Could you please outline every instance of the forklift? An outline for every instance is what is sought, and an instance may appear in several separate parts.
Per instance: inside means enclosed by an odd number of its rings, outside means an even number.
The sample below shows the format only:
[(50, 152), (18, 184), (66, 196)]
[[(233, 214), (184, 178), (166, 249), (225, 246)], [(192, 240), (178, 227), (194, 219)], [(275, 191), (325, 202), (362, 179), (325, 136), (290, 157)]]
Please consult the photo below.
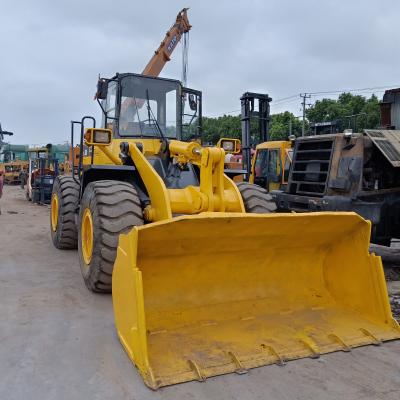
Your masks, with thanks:
[(26, 185), (26, 198), (33, 203), (42, 204), (50, 204), (53, 185), (55, 179), (59, 174), (59, 159), (51, 157), (47, 146), (42, 148), (37, 148), (29, 150), (30, 157), (29, 158), (29, 163), (27, 180)]

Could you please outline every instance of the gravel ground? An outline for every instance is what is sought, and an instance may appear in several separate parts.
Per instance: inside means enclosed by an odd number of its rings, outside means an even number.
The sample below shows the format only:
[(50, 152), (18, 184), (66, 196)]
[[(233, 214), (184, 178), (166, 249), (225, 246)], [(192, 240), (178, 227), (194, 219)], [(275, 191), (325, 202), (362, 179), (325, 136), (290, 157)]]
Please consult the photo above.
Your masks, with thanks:
[[(244, 375), (232, 374), (208, 379), (204, 382), (192, 382), (163, 388), (154, 393), (145, 386), (137, 371), (124, 352), (115, 333), (111, 296), (91, 294), (86, 288), (80, 274), (76, 251), (58, 251), (52, 246), (49, 235), (49, 207), (33, 205), (25, 200), (24, 192), (18, 187), (6, 187), (1, 201), (0, 230), (0, 288), (2, 295), (0, 303), (0, 400), (93, 400), (111, 399), (126, 400), (197, 400), (208, 399), (223, 400), (308, 399), (329, 400), (337, 399), (356, 400), (398, 400), (400, 396), (400, 340), (389, 342), (381, 346), (368, 346), (355, 349), (348, 353), (340, 352), (323, 355), (317, 360), (303, 359), (287, 363), (285, 367), (273, 365), (255, 369)], [(389, 282), (389, 290), (393, 299), (394, 307), (398, 307), (400, 290), (396, 282)]]

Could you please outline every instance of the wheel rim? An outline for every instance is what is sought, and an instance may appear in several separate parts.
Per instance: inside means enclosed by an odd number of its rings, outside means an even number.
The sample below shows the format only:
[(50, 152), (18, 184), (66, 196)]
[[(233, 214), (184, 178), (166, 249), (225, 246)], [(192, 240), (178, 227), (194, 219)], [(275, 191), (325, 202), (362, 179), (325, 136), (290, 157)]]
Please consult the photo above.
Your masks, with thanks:
[(93, 246), (93, 222), (91, 213), (90, 209), (86, 208), (83, 214), (81, 230), (81, 237), (82, 253), (85, 264), (90, 264), (92, 258)]
[(54, 233), (57, 229), (58, 223), (58, 218), (59, 204), (58, 197), (56, 193), (53, 193), (51, 201), (51, 226)]

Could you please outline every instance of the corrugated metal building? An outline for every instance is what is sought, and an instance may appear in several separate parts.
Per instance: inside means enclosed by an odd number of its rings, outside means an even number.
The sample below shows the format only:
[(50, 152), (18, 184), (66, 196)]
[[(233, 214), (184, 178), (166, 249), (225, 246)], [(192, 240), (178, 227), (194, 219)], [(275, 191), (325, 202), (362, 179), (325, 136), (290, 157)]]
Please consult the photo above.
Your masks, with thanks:
[(381, 113), (381, 127), (388, 129), (400, 129), (400, 88), (395, 89), (386, 90), (384, 94), (382, 102), (380, 103)]

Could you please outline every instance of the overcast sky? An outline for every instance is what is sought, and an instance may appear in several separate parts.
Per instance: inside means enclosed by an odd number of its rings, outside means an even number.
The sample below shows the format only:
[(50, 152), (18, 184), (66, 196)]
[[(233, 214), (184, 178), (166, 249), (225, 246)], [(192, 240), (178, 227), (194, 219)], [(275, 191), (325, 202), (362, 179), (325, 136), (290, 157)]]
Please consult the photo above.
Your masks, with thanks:
[[(69, 121), (88, 114), (100, 117), (97, 104), (93, 99), (98, 75), (111, 76), (116, 72), (141, 72), (181, 8), (189, 6), (189, 19), (193, 27), (190, 33), (189, 66), (188, 86), (203, 91), (203, 114), (214, 116), (240, 109), (239, 98), (244, 91), (267, 92), (276, 100), (296, 95), (288, 100), (272, 103), (272, 112), (288, 110), (300, 115), (300, 92), (313, 92), (388, 86), (400, 86), (400, 63), (398, 17), (400, 13), (400, 1), (304, 0), (193, 1), (77, 0), (60, 1), (28, 0), (1, 0), (0, 47), (0, 121), (4, 129), (14, 131), (13, 143), (61, 143), (69, 139)], [(181, 75), (181, 47), (179, 46), (160, 76), (179, 79)], [(374, 90), (380, 98), (382, 91)]]

